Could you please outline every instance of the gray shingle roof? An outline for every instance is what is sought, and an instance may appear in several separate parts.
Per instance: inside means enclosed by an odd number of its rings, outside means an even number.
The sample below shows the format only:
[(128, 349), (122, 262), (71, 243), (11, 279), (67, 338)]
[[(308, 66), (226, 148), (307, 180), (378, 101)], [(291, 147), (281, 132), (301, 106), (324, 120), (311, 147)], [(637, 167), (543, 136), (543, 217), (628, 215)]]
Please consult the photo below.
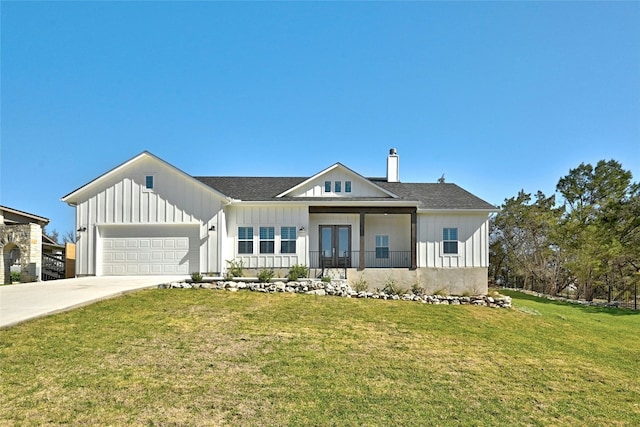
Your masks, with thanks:
[[(348, 198), (301, 198), (285, 197), (277, 198), (276, 196), (305, 181), (309, 177), (194, 177), (199, 181), (232, 198), (247, 201), (281, 201), (285, 200), (314, 201), (324, 200), (329, 201), (333, 204), (343, 201), (352, 201), (356, 200), (369, 201), (382, 201), (399, 200), (388, 197), (371, 198), (373, 197), (361, 198), (354, 197)], [(403, 201), (416, 201), (419, 209), (450, 209), (493, 210), (497, 208), (453, 183), (390, 183), (378, 178), (369, 178), (371, 182), (396, 195)]]

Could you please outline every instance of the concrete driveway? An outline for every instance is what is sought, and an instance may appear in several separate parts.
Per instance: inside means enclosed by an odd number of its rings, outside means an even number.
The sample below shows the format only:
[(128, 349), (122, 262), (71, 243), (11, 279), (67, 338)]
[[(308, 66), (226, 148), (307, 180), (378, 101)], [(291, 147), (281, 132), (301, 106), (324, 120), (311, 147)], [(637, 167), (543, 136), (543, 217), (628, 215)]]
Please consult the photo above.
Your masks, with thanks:
[(160, 284), (168, 283), (189, 278), (189, 276), (124, 276), (90, 277), (0, 286), (0, 328), (11, 326), (24, 321), (64, 311), (140, 289), (156, 287)]

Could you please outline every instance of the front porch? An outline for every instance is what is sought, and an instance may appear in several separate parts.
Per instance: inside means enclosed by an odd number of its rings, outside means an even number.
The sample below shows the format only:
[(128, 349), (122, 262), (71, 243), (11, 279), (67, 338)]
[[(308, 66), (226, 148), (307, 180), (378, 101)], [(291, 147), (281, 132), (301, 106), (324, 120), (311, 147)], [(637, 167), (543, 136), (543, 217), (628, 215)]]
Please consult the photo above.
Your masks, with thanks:
[(309, 244), (308, 257), (309, 267), (315, 269), (343, 269), (354, 268), (361, 271), (367, 268), (403, 268), (415, 270), (417, 266), (417, 211), (415, 207), (359, 207), (355, 206), (333, 207), (322, 207), (310, 206), (309, 211)]

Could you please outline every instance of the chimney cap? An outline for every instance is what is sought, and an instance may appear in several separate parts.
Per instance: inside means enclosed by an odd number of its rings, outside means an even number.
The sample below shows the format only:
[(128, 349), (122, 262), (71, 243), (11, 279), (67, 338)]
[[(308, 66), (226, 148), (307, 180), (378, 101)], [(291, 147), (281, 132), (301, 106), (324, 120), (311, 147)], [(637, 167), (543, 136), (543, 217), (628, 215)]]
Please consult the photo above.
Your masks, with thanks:
[(392, 155), (397, 155), (397, 151), (396, 148), (392, 148), (389, 150), (389, 154)]

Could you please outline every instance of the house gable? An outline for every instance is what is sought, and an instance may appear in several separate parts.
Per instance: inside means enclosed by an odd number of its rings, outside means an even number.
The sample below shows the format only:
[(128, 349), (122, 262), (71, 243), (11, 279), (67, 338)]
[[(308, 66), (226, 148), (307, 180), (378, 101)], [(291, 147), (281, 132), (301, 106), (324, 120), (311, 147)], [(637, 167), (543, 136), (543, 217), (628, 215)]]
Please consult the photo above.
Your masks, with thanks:
[[(160, 191), (170, 185), (175, 185), (175, 181), (186, 181), (188, 185), (197, 187), (199, 191), (206, 191), (211, 193), (220, 200), (225, 200), (229, 198), (212, 187), (206, 185), (184, 172), (147, 151), (145, 151), (61, 198), (62, 201), (72, 205), (76, 205), (93, 196), (119, 184), (129, 187), (131, 192), (146, 192), (150, 193)], [(152, 188), (148, 188), (150, 183)]]
[(320, 172), (282, 193), (277, 195), (277, 198), (289, 197), (318, 198), (334, 197), (337, 198), (399, 198), (396, 194), (379, 186), (340, 163), (337, 163)]

